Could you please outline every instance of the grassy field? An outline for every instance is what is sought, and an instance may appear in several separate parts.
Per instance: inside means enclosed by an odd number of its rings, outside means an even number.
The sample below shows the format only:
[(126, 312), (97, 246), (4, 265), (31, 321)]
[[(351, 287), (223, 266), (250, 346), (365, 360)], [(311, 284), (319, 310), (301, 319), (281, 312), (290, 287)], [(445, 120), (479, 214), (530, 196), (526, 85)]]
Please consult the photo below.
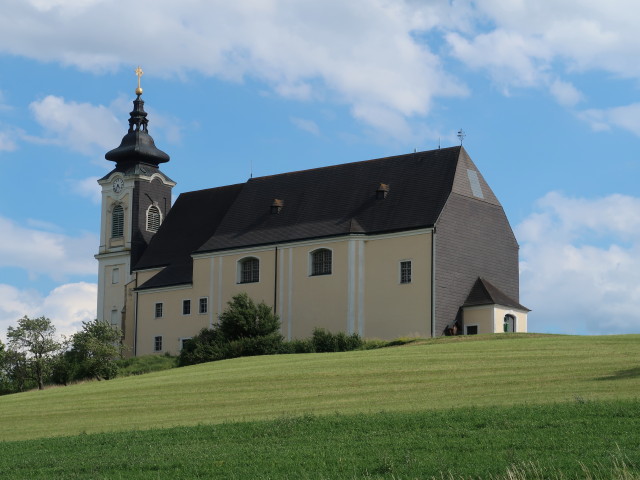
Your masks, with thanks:
[(308, 414), (410, 412), (457, 407), (547, 403), (580, 400), (639, 398), (640, 392), (640, 335), (586, 337), (515, 335), (440, 339), (419, 344), (370, 351), (243, 358), (164, 371), (146, 375), (17, 394), (0, 397), (1, 441), (124, 430), (259, 420)]
[[(235, 359), (131, 377), (0, 397), (0, 478), (432, 478), (467, 477), (480, 478), (585, 478), (581, 461), (594, 478), (612, 478), (617, 465), (626, 465), (618, 479), (640, 479), (640, 335), (585, 337), (517, 334), (436, 339), (394, 348), (343, 353), (291, 355)], [(514, 469), (529, 469), (525, 477), (513, 476)]]
[(341, 479), (487, 478), (521, 479), (513, 474), (524, 470), (529, 478), (553, 478), (561, 472), (564, 478), (586, 478), (585, 469), (595, 478), (628, 480), (640, 478), (640, 401), (575, 402), (549, 405), (447, 409), (428, 412), (285, 417), (269, 421), (100, 434), (0, 443), (0, 479), (175, 479)]

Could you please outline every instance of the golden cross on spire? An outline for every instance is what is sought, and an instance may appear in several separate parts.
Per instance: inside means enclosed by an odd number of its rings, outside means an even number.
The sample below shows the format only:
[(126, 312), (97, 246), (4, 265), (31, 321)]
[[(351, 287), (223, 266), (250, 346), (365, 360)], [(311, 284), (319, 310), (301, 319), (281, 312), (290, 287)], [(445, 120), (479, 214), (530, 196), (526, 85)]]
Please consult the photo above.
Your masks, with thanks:
[(140, 66), (138, 66), (135, 70), (135, 74), (137, 75), (138, 79), (138, 85), (135, 93), (138, 95), (141, 95), (143, 91), (141, 87), (140, 82), (141, 77), (144, 73)]

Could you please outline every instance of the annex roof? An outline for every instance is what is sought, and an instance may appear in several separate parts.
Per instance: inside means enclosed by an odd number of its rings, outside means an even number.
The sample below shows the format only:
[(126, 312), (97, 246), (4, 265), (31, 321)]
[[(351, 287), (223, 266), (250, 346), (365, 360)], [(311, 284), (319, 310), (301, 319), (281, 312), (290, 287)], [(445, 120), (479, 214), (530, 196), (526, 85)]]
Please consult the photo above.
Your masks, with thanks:
[(463, 306), (464, 307), (486, 305), (499, 305), (509, 307), (529, 312), (530, 310), (523, 306), (518, 302), (512, 299), (492, 284), (487, 280), (479, 277), (472, 288)]

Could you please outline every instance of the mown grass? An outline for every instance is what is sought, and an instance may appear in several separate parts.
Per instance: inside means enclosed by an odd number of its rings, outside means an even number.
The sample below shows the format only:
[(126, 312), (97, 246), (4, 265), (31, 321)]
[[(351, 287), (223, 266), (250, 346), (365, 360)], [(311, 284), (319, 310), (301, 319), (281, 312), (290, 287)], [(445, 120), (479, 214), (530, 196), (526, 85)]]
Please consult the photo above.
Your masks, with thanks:
[(409, 413), (391, 412), (368, 414), (284, 417), (269, 421), (197, 426), (76, 436), (0, 443), (0, 478), (23, 479), (318, 479), (457, 479), (462, 478), (505, 479), (640, 479), (640, 400), (596, 401), (579, 401), (559, 404), (453, 408)]
[(470, 406), (492, 406), (638, 398), (640, 390), (640, 335), (585, 337), (508, 335), (458, 339), (440, 339), (386, 349), (327, 354), (285, 355), (234, 359), (125, 378), (0, 397), (0, 440), (14, 440), (104, 432), (271, 419), (287, 416), (393, 412), (414, 412)]

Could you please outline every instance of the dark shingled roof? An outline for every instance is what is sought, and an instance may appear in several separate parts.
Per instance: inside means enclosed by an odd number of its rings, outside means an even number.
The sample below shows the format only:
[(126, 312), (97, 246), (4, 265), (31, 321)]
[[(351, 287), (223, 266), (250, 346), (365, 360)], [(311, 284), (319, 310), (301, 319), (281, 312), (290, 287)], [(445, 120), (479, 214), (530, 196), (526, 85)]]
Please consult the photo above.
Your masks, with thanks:
[(531, 311), (528, 309), (509, 297), (487, 280), (482, 278), (478, 278), (471, 290), (463, 306), (464, 307), (469, 306), (490, 305), (494, 304), (518, 309), (526, 311)]
[[(192, 263), (191, 254), (342, 235), (353, 233), (368, 234), (408, 230), (434, 226), (453, 188), (457, 170), (467, 159), (464, 148), (454, 147), (256, 178), (237, 185), (181, 194), (141, 259), (135, 266), (135, 270), (164, 266), (169, 267), (139, 288), (150, 288), (192, 282), (192, 274), (186, 267)], [(380, 184), (387, 184), (389, 190), (386, 198), (376, 198)], [(276, 198), (282, 202), (278, 213), (271, 213)]]
[(188, 283), (192, 282), (192, 261), (191, 254), (204, 242), (212, 236), (226, 213), (237, 197), (245, 184), (238, 184), (229, 186), (191, 192), (181, 194), (176, 201), (159, 230), (154, 236), (142, 257), (135, 266), (136, 270), (146, 269), (166, 266), (167, 267), (144, 284), (141, 288), (151, 288)]
[[(247, 183), (213, 236), (199, 248), (197, 252), (204, 252), (355, 233), (377, 233), (421, 228), (434, 225), (450, 193), (461, 147), (456, 147), (301, 171), (252, 179)], [(382, 182), (390, 187), (387, 199), (377, 199), (375, 193)], [(270, 207), (275, 199), (283, 200), (283, 206), (279, 214), (272, 214)]]

